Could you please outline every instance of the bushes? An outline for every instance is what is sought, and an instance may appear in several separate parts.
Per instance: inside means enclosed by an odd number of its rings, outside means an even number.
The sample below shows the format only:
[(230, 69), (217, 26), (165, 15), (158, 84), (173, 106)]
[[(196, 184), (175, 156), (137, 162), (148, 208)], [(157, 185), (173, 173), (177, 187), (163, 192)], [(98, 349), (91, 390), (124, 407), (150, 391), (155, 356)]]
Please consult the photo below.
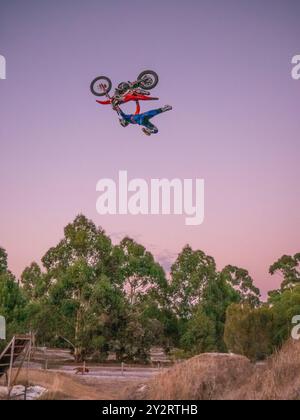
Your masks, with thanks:
[(148, 361), (151, 346), (161, 346), (168, 350), (173, 347), (180, 347), (187, 356), (205, 352), (225, 352), (230, 351), (243, 354), (254, 360), (263, 359), (284, 342), (291, 333), (293, 315), (300, 315), (300, 253), (292, 257), (283, 256), (270, 269), (270, 274), (281, 273), (283, 277), (282, 289), (272, 293), (267, 304), (260, 304), (260, 294), (247, 270), (231, 265), (219, 271), (214, 258), (199, 250), (194, 250), (188, 245), (184, 247), (171, 268), (171, 277), (169, 282), (162, 267), (142, 245), (127, 237), (122, 240), (119, 245), (114, 245), (103, 229), (99, 227), (82, 215), (78, 215), (65, 229), (63, 239), (46, 253), (42, 260), (43, 267), (33, 263), (24, 271), (19, 285), (7, 268), (7, 253), (0, 247), (0, 314), (5, 316), (8, 322), (8, 330), (14, 333), (31, 330), (38, 331), (37, 340), (39, 344), (51, 346), (61, 342), (60, 336), (73, 348), (76, 359), (80, 361), (88, 355), (97, 354), (102, 360), (111, 351), (116, 351), (118, 358), (135, 361)]
[(292, 321), (293, 317), (300, 314), (300, 285), (295, 287), (278, 294), (270, 299), (269, 302), (271, 306), (271, 311), (273, 315), (274, 319), (273, 340), (275, 346), (280, 347), (291, 335), (291, 331), (293, 327)]
[(186, 354), (190, 356), (197, 354), (208, 352), (212, 352), (217, 351), (216, 338), (216, 327), (214, 321), (207, 316), (201, 307), (195, 314), (193, 318), (188, 322), (185, 333), (183, 335), (180, 342), (182, 348), (185, 349)]
[(273, 295), (267, 303), (258, 308), (252, 308), (248, 305), (233, 305), (228, 308), (227, 313), (225, 329), (225, 341), (229, 350), (246, 356), (253, 360), (260, 360), (271, 354), (275, 349), (280, 348), (283, 344), (291, 335), (291, 331), (293, 327), (292, 321), (293, 317), (300, 314), (300, 285), (293, 288)]
[(263, 359), (272, 353), (274, 347), (273, 344), (272, 336), (274, 328), (273, 315), (269, 308), (265, 306), (254, 308), (247, 304), (243, 305), (235, 305), (230, 306), (227, 311), (224, 339), (227, 347), (229, 351), (235, 353), (243, 355), (252, 360), (259, 360)]

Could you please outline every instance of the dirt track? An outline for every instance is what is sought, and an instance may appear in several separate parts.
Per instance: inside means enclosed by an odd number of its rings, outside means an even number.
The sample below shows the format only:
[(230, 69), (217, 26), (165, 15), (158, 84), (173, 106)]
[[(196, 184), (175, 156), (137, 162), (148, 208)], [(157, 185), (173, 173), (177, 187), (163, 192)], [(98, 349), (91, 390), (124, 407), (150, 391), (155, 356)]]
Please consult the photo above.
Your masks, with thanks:
[(60, 369), (50, 370), (36, 369), (32, 368), (22, 370), (18, 379), (18, 384), (23, 384), (28, 383), (31, 385), (37, 385), (48, 389), (48, 399), (64, 399), (105, 400), (124, 399), (128, 388), (135, 387), (147, 383), (150, 378), (159, 373), (159, 369), (143, 368), (126, 368), (123, 373), (119, 367), (89, 367), (90, 372), (84, 375), (80, 374), (76, 375), (73, 366), (64, 366)]
[(29, 370), (28, 372), (24, 369), (21, 373), (18, 382), (23, 383), (28, 381), (32, 384), (42, 386), (48, 390), (48, 399), (65, 399), (88, 400), (108, 400), (122, 398), (122, 394), (129, 383), (125, 381), (121, 382), (117, 381), (97, 380), (92, 377), (88, 378), (81, 376), (72, 375), (64, 373), (50, 371), (36, 370)]
[(21, 373), (18, 380), (18, 384), (23, 384), (28, 383), (46, 388), (48, 391), (46, 398), (53, 399), (74, 399), (105, 400), (122, 399), (129, 388), (138, 386), (147, 383), (147, 381), (162, 371), (157, 363), (152, 366), (121, 365), (112, 360), (111, 363), (102, 364), (92, 363), (87, 363), (88, 373), (84, 375), (80, 374), (76, 374), (76, 368), (82, 367), (82, 365), (74, 363), (74, 359), (68, 350), (52, 349), (39, 349), (34, 352), (31, 361)]
[(33, 354), (31, 362), (27, 365), (28, 369), (23, 369), (19, 377), (18, 382), (20, 384), (28, 383), (46, 388), (48, 392), (45, 398), (52, 399), (72, 399), (105, 400), (122, 399), (129, 387), (135, 387), (145, 383), (151, 378), (161, 371), (156, 362), (155, 367), (128, 365), (122, 365), (113, 361), (107, 364), (87, 363), (88, 373), (84, 375), (80, 374), (76, 374), (76, 368), (82, 367), (82, 364), (75, 364), (72, 356), (68, 350), (52, 349), (40, 349)]

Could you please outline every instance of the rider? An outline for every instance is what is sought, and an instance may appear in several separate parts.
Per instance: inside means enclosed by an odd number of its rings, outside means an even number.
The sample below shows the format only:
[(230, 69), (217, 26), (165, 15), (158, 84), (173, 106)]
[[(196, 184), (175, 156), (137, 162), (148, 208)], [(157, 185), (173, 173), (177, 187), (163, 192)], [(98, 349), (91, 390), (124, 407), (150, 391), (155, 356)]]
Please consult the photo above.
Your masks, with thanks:
[(158, 129), (155, 125), (150, 122), (150, 119), (164, 112), (172, 110), (172, 106), (166, 104), (164, 107), (149, 111), (141, 114), (140, 111), (140, 106), (139, 101), (136, 101), (136, 110), (135, 114), (125, 114), (118, 105), (114, 107), (114, 108), (122, 118), (118, 120), (122, 126), (126, 127), (130, 124), (137, 124), (143, 126), (142, 130), (145, 134), (149, 136), (152, 134), (158, 134)]

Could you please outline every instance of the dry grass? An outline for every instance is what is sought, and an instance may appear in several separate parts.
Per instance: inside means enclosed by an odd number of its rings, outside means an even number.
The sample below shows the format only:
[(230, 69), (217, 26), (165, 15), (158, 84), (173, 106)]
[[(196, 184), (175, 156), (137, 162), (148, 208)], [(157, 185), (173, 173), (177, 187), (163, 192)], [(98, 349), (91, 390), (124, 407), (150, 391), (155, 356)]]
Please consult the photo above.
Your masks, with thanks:
[(204, 400), (219, 399), (226, 390), (230, 390), (234, 386), (238, 386), (242, 384), (242, 378), (253, 373), (254, 368), (248, 359), (242, 356), (222, 354), (202, 354), (175, 366), (157, 376), (151, 380), (143, 387), (132, 389), (128, 388), (127, 398), (136, 399), (165, 400)]
[(59, 392), (48, 391), (46, 392), (37, 399), (40, 400), (47, 401), (49, 400), (53, 401), (54, 400), (70, 400), (70, 397), (67, 395), (63, 393)]
[(278, 353), (273, 356), (264, 364), (252, 365), (249, 360), (241, 356), (216, 354), (205, 354), (195, 357), (164, 372), (151, 380), (143, 386), (135, 387), (129, 387), (126, 392), (126, 399), (167, 400), (173, 399), (178, 400), (294, 400), (300, 400), (300, 342), (290, 341)]
[(30, 369), (28, 372), (24, 369), (20, 374), (18, 381), (18, 384), (24, 384), (28, 382), (31, 385), (38, 385), (48, 389), (47, 393), (41, 398), (46, 399), (59, 399), (82, 400), (90, 400), (111, 399), (113, 395), (109, 392), (106, 392), (104, 385), (101, 389), (84, 384), (76, 377), (71, 376), (67, 374), (48, 371)]
[(234, 389), (226, 395), (224, 395), (225, 398), (235, 400), (239, 399), (244, 400), (300, 400), (300, 342), (296, 342), (291, 339), (279, 352), (272, 356), (265, 366), (257, 366), (254, 373), (244, 385), (238, 389)]
[(27, 372), (25, 368), (24, 370), (22, 370), (18, 379), (18, 384), (38, 385), (44, 387), (48, 391), (39, 399), (54, 400), (113, 400), (122, 399), (124, 396), (124, 391), (127, 387), (129, 383), (136, 387), (140, 386), (140, 381), (129, 380), (129, 382), (125, 381), (121, 381), (117, 379), (107, 379), (96, 377), (71, 374), (56, 372), (49, 370), (46, 371), (42, 370), (31, 369)]
[(300, 400), (300, 342), (290, 341), (278, 353), (273, 356), (264, 364), (253, 365), (247, 358), (235, 355), (217, 354), (202, 354), (166, 370), (149, 380), (132, 382), (115, 380), (104, 380), (97, 378), (58, 373), (51, 371), (29, 370), (27, 379), (27, 370), (22, 371), (18, 383), (25, 384), (29, 379), (29, 384), (42, 386), (48, 390), (41, 399), (56, 400), (66, 399), (99, 400), (129, 399), (162, 400), (225, 400)]

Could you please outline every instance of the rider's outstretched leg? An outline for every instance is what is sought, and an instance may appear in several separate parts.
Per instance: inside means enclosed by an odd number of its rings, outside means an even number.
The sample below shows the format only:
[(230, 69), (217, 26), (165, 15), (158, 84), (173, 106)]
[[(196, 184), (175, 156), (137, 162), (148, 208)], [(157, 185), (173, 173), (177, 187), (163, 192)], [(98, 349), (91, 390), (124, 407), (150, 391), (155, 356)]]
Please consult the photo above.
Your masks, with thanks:
[(159, 130), (158, 129), (155, 125), (150, 122), (150, 119), (164, 112), (166, 112), (172, 110), (172, 106), (168, 105), (164, 106), (164, 107), (149, 111), (144, 113), (143, 116), (143, 124), (141, 124), (145, 127), (142, 129), (143, 131), (146, 135), (157, 134)]
[(166, 112), (172, 110), (172, 106), (168, 105), (165, 105), (164, 107), (153, 110), (148, 111), (143, 114), (144, 117), (149, 119), (154, 117), (164, 112)]

